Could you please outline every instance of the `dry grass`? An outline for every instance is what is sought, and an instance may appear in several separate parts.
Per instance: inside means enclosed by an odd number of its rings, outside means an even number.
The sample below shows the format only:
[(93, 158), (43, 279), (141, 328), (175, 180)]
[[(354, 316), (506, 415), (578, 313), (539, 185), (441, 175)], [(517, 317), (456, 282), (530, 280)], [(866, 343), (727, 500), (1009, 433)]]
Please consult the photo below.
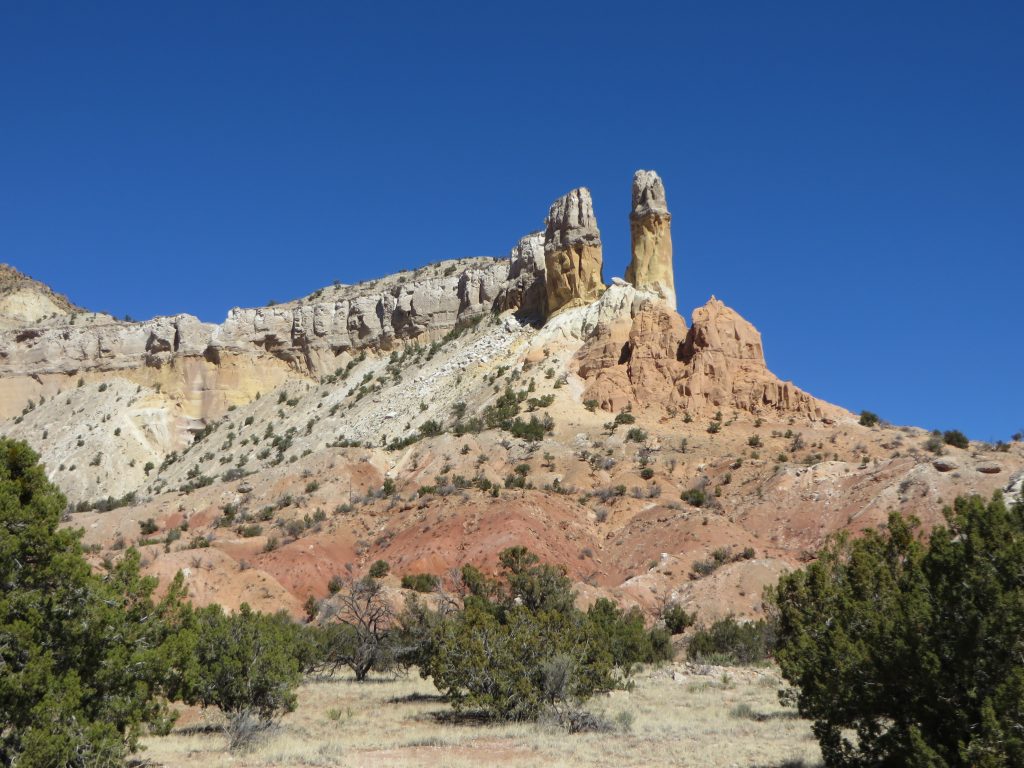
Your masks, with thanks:
[(169, 737), (148, 739), (141, 758), (161, 766), (260, 766), (538, 766), (733, 766), (744, 767), (818, 766), (821, 757), (806, 721), (779, 705), (776, 692), (781, 682), (773, 669), (697, 669), (679, 664), (646, 670), (635, 677), (636, 689), (591, 701), (591, 709), (618, 723), (615, 733), (569, 735), (556, 727), (531, 724), (485, 724), (449, 719), (450, 708), (437, 698), (433, 685), (414, 674), (395, 680), (375, 680), (361, 684), (347, 678), (308, 682), (299, 689), (299, 705), (265, 741), (248, 754), (230, 755), (213, 718), (190, 713)]

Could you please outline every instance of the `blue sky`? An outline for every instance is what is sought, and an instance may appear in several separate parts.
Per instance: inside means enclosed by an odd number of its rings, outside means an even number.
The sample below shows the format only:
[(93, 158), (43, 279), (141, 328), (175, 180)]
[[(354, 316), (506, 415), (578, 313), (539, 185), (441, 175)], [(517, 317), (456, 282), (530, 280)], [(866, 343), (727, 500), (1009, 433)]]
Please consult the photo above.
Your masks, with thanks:
[(91, 308), (142, 318), (185, 311), (219, 322), (230, 308), (293, 298), (336, 280), (351, 282), (455, 256), (505, 254), (520, 235), (540, 227), (550, 201), (576, 185), (590, 186), (605, 242), (605, 278), (623, 274), (629, 254), (630, 175), (638, 168), (655, 168), (664, 177), (673, 218), (677, 287), (684, 316), (714, 293), (761, 329), (770, 368), (814, 394), (855, 410), (867, 408), (896, 423), (962, 429), (976, 439), (1004, 439), (1024, 426), (1022, 311), (1024, 272), (1024, 5), (1018, 3), (407, 3), (57, 3), (0, 1), (0, 257)]

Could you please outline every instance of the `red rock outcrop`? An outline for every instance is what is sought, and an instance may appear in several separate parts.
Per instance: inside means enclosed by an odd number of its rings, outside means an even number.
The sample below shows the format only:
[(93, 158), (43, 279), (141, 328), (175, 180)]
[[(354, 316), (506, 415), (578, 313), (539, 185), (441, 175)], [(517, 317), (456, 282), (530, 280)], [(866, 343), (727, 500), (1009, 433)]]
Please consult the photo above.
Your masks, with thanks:
[(694, 311), (692, 327), (688, 331), (682, 317), (659, 302), (645, 300), (631, 317), (598, 327), (577, 355), (579, 375), (588, 382), (583, 398), (597, 400), (606, 410), (617, 411), (631, 403), (644, 406), (654, 405), (682, 410), (694, 415), (725, 409), (739, 410), (755, 414), (771, 411), (794, 413), (817, 419), (841, 415), (841, 409), (820, 401), (771, 373), (766, 366), (759, 332), (737, 313), (712, 296), (708, 303)]

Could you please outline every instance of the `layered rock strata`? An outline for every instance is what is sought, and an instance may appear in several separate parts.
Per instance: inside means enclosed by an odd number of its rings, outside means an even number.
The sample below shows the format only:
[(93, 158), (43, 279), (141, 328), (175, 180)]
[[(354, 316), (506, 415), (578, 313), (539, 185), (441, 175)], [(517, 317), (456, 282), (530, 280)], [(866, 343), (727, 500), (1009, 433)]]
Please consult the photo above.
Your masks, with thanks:
[(590, 192), (585, 188), (577, 188), (555, 201), (550, 208), (545, 224), (544, 243), (545, 269), (546, 313), (549, 318), (566, 309), (588, 305), (597, 299), (605, 289), (602, 277), (602, 246)]
[(0, 264), (0, 328), (15, 328), (25, 324), (37, 323), (46, 320), (61, 319), (74, 312), (81, 310), (70, 303), (66, 297), (56, 293), (47, 286), (23, 274), (8, 264)]
[(539, 231), (524, 236), (510, 252), (508, 278), (497, 299), (496, 306), (499, 310), (514, 310), (522, 317), (532, 319), (541, 319), (545, 316), (546, 303), (544, 233)]
[(658, 174), (653, 171), (639, 170), (634, 174), (632, 185), (632, 207), (630, 215), (632, 258), (626, 272), (625, 279), (639, 289), (660, 295), (669, 307), (676, 309), (676, 296), (673, 277), (672, 244), (670, 227), (671, 215), (668, 209), (664, 186)]
[(409, 341), (430, 341), (495, 310), (520, 309), (540, 315), (543, 307), (543, 271), (539, 266), (540, 238), (536, 235), (520, 242), (511, 259), (479, 258), (446, 262), (352, 286), (334, 285), (297, 301), (268, 307), (232, 309), (222, 325), (204, 323), (191, 316), (162, 317), (143, 322), (122, 322), (101, 314), (32, 322), (8, 316), (14, 328), (0, 329), (0, 418), (17, 414), (29, 402), (66, 388), (68, 378), (114, 373), (147, 386), (160, 384), (164, 393), (190, 404), (188, 417), (205, 420), (276, 386), (290, 376), (322, 377), (333, 372), (361, 349), (388, 349)]

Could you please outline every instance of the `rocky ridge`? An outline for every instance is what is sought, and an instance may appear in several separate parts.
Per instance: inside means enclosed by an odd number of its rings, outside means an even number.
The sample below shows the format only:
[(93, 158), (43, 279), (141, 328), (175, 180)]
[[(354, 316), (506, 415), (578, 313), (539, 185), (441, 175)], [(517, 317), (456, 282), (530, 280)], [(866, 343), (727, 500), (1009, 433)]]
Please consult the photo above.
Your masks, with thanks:
[(64, 296), (55, 292), (47, 286), (23, 274), (10, 265), (0, 263), (0, 329), (16, 327), (61, 318), (79, 310)]

